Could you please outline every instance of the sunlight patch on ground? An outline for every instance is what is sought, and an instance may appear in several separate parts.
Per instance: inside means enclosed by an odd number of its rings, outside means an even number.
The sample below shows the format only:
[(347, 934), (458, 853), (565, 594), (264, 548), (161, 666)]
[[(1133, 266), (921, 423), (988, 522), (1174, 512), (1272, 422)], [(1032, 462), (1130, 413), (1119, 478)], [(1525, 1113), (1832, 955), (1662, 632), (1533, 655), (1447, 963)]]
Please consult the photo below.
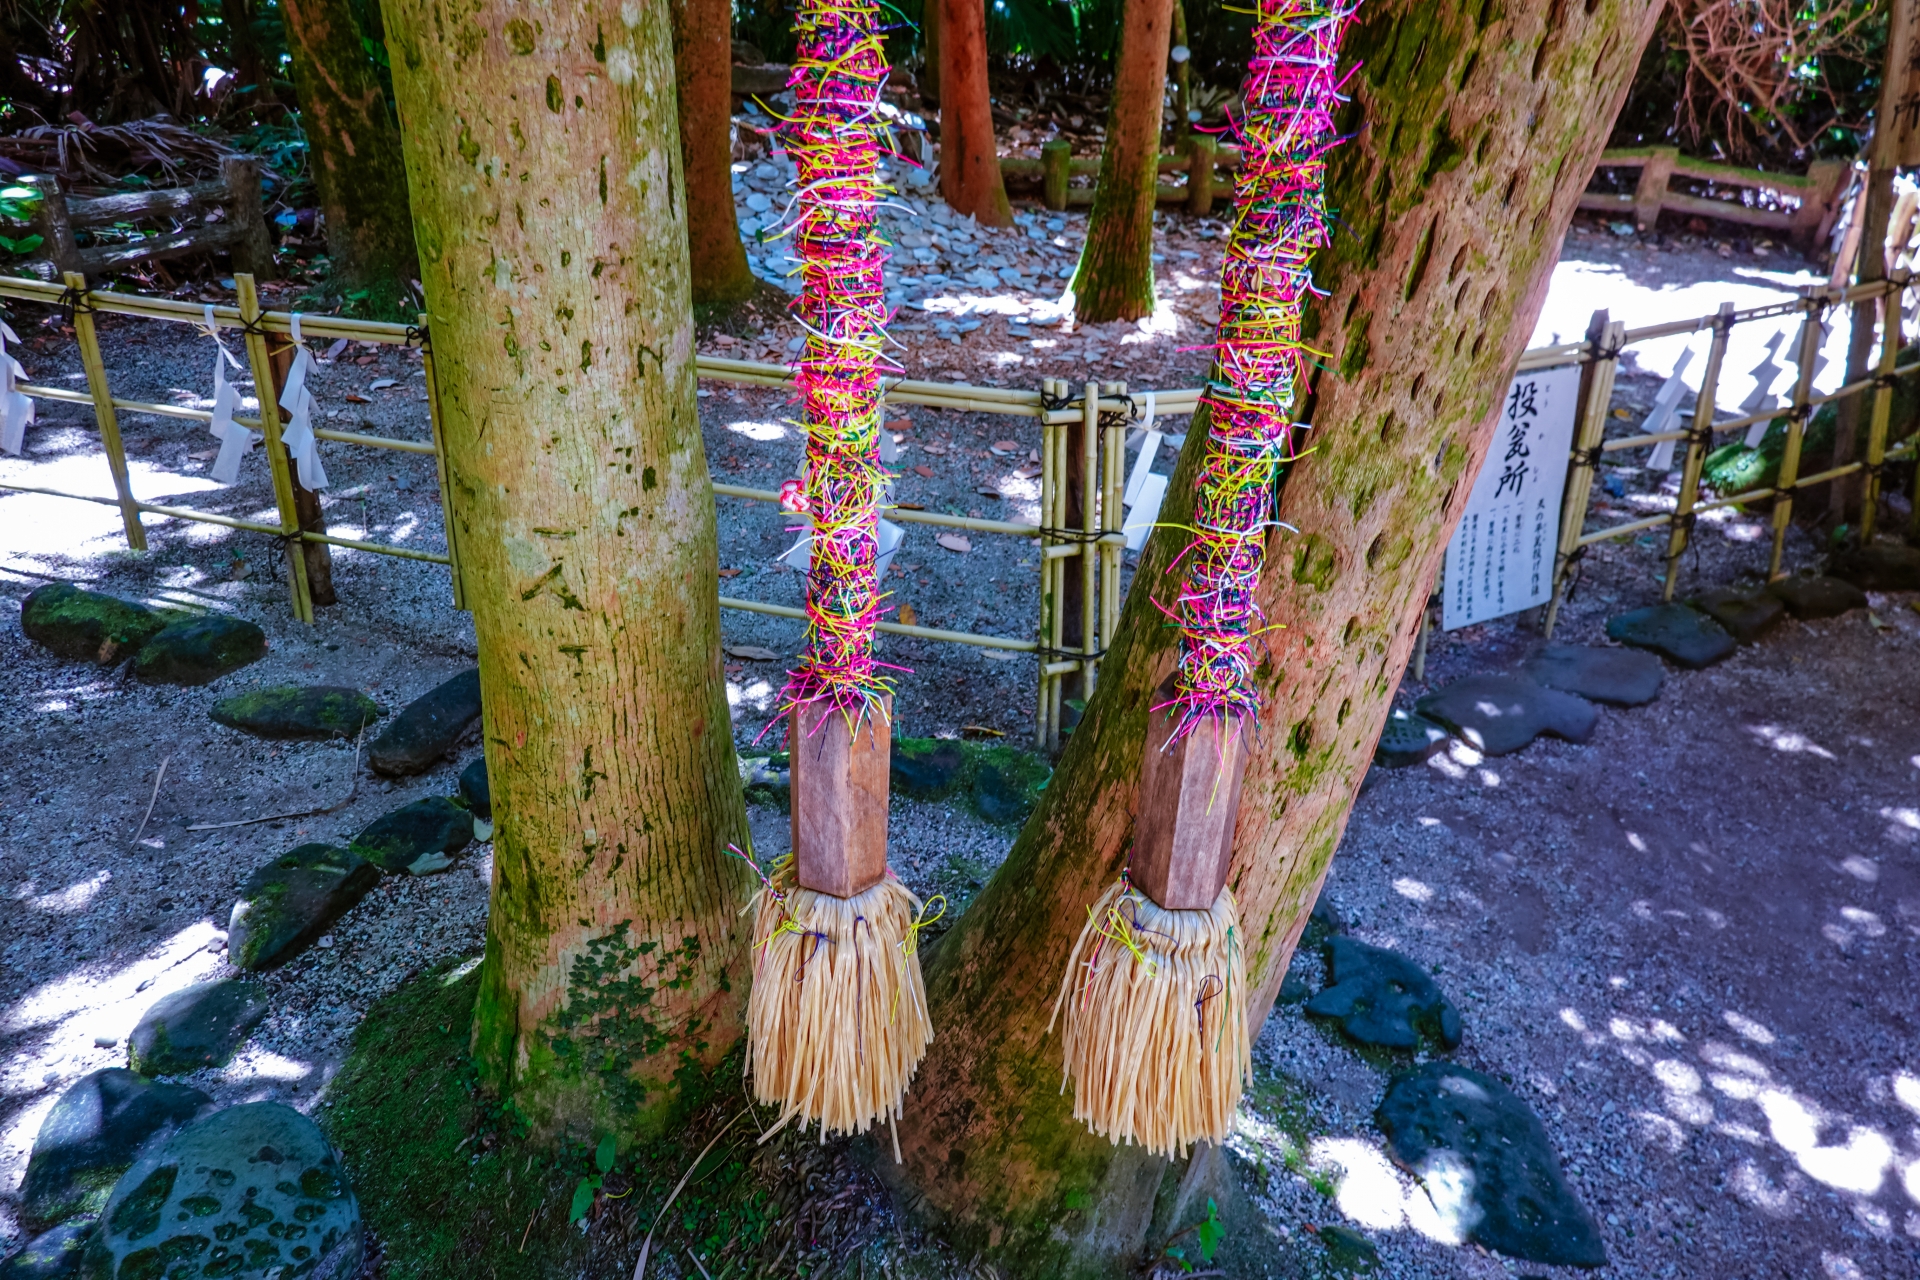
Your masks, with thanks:
[(1747, 726), (1748, 732), (1768, 746), (1779, 752), (1790, 754), (1810, 754), (1829, 761), (1838, 760), (1834, 753), (1820, 746), (1804, 735), (1775, 725), (1764, 724)]
[(1319, 1138), (1312, 1142), (1308, 1161), (1312, 1166), (1337, 1170), (1335, 1202), (1342, 1214), (1363, 1227), (1381, 1230), (1409, 1228), (1442, 1244), (1460, 1245), (1477, 1220), (1472, 1205), (1472, 1176), (1465, 1166), (1441, 1157), (1430, 1162), (1418, 1183), (1397, 1170), (1380, 1150), (1358, 1138)]

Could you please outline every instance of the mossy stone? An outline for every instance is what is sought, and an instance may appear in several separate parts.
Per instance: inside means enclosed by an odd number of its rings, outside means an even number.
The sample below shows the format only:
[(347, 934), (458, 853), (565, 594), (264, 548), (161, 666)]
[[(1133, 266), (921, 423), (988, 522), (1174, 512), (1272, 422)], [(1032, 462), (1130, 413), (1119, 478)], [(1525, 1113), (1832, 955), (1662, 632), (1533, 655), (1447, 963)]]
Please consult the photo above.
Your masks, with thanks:
[(228, 938), (229, 960), (237, 967), (254, 973), (277, 967), (306, 949), (380, 881), (380, 870), (357, 853), (319, 843), (309, 843), (282, 855), (256, 870), (246, 882), (231, 913)]
[(1622, 613), (1609, 619), (1606, 628), (1608, 637), (1620, 643), (1653, 651), (1684, 667), (1701, 670), (1733, 654), (1737, 646), (1732, 636), (1717, 622), (1700, 611), (1684, 604), (1673, 603), (1652, 606)]
[(85, 1249), (96, 1224), (90, 1219), (82, 1219), (57, 1226), (30, 1241), (18, 1252), (0, 1264), (0, 1280), (68, 1280), (79, 1275)]
[(474, 668), (451, 678), (406, 706), (388, 725), (369, 747), (368, 762), (374, 771), (388, 776), (404, 776), (424, 772), (447, 754), (481, 715), (482, 707), (478, 668)]
[(1849, 550), (1835, 557), (1831, 570), (1832, 575), (1866, 591), (1920, 591), (1920, 548), (1882, 542)]
[(1375, 750), (1374, 762), (1386, 768), (1403, 768), (1422, 763), (1445, 747), (1449, 734), (1442, 725), (1417, 712), (1395, 707), (1390, 713)]
[(1805, 621), (1833, 617), (1868, 606), (1867, 596), (1858, 586), (1836, 577), (1793, 575), (1771, 582), (1767, 588), (1768, 593), (1781, 601), (1794, 618)]
[(458, 785), (460, 796), (475, 815), (482, 820), (491, 821), (492, 816), (491, 797), (487, 765), (484, 754), (468, 764), (460, 774)]
[(66, 583), (54, 583), (36, 589), (24, 600), (21, 618), (22, 629), (27, 637), (64, 659), (110, 665), (136, 653), (167, 626), (165, 619), (142, 605)]
[(23, 1217), (29, 1225), (47, 1226), (83, 1214), (98, 1215), (120, 1174), (133, 1163), (141, 1148), (159, 1132), (185, 1124), (212, 1099), (200, 1090), (181, 1085), (156, 1083), (124, 1068), (108, 1068), (88, 1073), (64, 1092), (38, 1128), (20, 1194)]
[(1331, 983), (1305, 1004), (1306, 1014), (1339, 1022), (1345, 1034), (1362, 1044), (1404, 1050), (1417, 1049), (1423, 1036), (1433, 1037), (1447, 1051), (1457, 1047), (1463, 1034), (1461, 1016), (1424, 968), (1409, 958), (1389, 949), (1371, 946), (1343, 935), (1328, 940), (1325, 950), (1331, 972)]
[(1452, 731), (1487, 756), (1500, 756), (1519, 750), (1544, 733), (1578, 744), (1589, 741), (1598, 719), (1598, 710), (1583, 698), (1516, 677), (1483, 675), (1470, 677), (1441, 688), (1417, 700), (1417, 712)]
[(447, 855), (457, 853), (473, 841), (474, 814), (445, 797), (431, 797), (405, 805), (377, 819), (352, 840), (352, 850), (389, 873), (426, 874), (450, 866)]
[(901, 738), (893, 744), (890, 760), (890, 784), (894, 792), (920, 799), (941, 799), (953, 793), (962, 783), (968, 760), (959, 742), (951, 740)]
[(1716, 621), (1739, 643), (1755, 643), (1786, 616), (1785, 607), (1776, 596), (1763, 592), (1751, 593), (1723, 587), (1710, 590), (1690, 599), (1688, 603)]
[(218, 702), (210, 711), (211, 718), (223, 725), (269, 740), (318, 740), (353, 737), (382, 716), (378, 704), (355, 689), (335, 686), (273, 686), (235, 695)]
[(141, 1018), (129, 1038), (129, 1067), (147, 1076), (175, 1075), (225, 1064), (266, 1014), (268, 1006), (265, 990), (254, 983), (234, 979), (197, 983), (159, 999)]
[(1541, 685), (1609, 705), (1636, 706), (1651, 702), (1659, 693), (1664, 681), (1664, 668), (1658, 656), (1630, 648), (1549, 644), (1526, 661), (1521, 672)]
[(182, 685), (203, 685), (265, 656), (268, 648), (264, 631), (254, 623), (221, 615), (208, 615), (167, 625), (144, 645), (134, 663), (134, 676), (143, 682)]

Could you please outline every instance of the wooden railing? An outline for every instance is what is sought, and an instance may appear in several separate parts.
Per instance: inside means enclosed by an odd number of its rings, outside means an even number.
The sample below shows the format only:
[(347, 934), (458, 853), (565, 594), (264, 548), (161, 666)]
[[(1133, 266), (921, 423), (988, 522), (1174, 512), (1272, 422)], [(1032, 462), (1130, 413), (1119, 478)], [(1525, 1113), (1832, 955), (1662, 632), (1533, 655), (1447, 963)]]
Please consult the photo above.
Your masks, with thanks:
[[(1209, 215), (1215, 200), (1229, 199), (1233, 193), (1230, 175), (1223, 181), (1215, 171), (1230, 173), (1242, 164), (1238, 148), (1220, 148), (1212, 135), (1196, 134), (1190, 138), (1186, 153), (1162, 155), (1158, 163), (1159, 173), (1184, 172), (1189, 176), (1186, 185), (1157, 184), (1156, 197), (1161, 203), (1182, 203), (1191, 214)], [(1003, 178), (1031, 184), (1037, 178), (1041, 184), (1043, 205), (1052, 210), (1092, 204), (1094, 188), (1070, 186), (1072, 175), (1097, 175), (1101, 161), (1097, 157), (1073, 158), (1067, 141), (1058, 138), (1041, 145), (1041, 158), (1004, 157), (999, 161)]]
[[(49, 277), (69, 271), (98, 276), (142, 262), (226, 249), (231, 253), (235, 270), (273, 278), (272, 246), (260, 198), (260, 162), (253, 156), (229, 156), (222, 161), (220, 179), (186, 186), (90, 198), (69, 198), (50, 176), (33, 180), (44, 196), (35, 226), (43, 236), (50, 266), (40, 270)], [(80, 248), (75, 230), (198, 216), (217, 206), (225, 211), (220, 220), (125, 242)]]
[[(1780, 231), (1805, 252), (1825, 238), (1836, 220), (1852, 167), (1846, 160), (1815, 160), (1805, 176), (1744, 169), (1681, 155), (1675, 147), (1648, 147), (1605, 151), (1595, 168), (1638, 168), (1639, 174), (1634, 192), (1585, 191), (1578, 202), (1581, 209), (1630, 216), (1638, 230), (1652, 230), (1663, 210)], [(1729, 193), (1727, 199), (1670, 190), (1673, 178), (1702, 182)], [(1777, 208), (1748, 202), (1746, 192), (1773, 194)]]

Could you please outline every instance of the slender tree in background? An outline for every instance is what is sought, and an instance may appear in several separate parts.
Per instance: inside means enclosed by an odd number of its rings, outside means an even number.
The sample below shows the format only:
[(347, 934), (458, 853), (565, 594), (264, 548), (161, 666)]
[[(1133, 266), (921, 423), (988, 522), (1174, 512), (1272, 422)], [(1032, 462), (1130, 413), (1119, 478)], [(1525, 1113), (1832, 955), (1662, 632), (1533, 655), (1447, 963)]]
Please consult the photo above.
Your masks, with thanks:
[(672, 0), (680, 137), (686, 180), (692, 299), (696, 305), (737, 303), (751, 296), (759, 289), (742, 244), (732, 188), (731, 161), (731, 0)]
[(922, 9), (921, 33), (922, 69), (917, 82), (923, 102), (936, 106), (941, 102), (939, 88), (941, 65), (941, 17), (943, 10), (943, 0), (925, 0)]
[[(1353, 100), (1337, 125), (1353, 138), (1332, 153), (1328, 203), (1347, 229), (1314, 263), (1325, 298), (1309, 309), (1310, 344), (1334, 355), (1312, 393), (1310, 453), (1286, 477), (1275, 517), (1302, 532), (1275, 532), (1258, 598), (1270, 625), (1271, 660), (1261, 666), (1262, 722), (1244, 785), (1231, 882), (1245, 923), (1250, 1025), (1262, 1026), (1344, 826), (1408, 655), (1444, 546), (1491, 437), (1500, 395), (1540, 308), (1564, 232), (1653, 26), (1657, 0), (1597, 0), (1590, 6), (1531, 0), (1489, 7), (1476, 0), (1369, 0), (1345, 40)], [(1088, 903), (1113, 881), (1127, 854), (1150, 694), (1171, 667), (1177, 577), (1166, 570), (1188, 535), (1165, 527), (1150, 540), (1096, 694), (1042, 802), (1006, 862), (927, 962), (929, 1009), (938, 1032), (910, 1096), (900, 1135), (912, 1197), (964, 1250), (982, 1249), (1017, 1275), (1104, 1276), (1125, 1272), (1145, 1246), (1154, 1227), (1156, 1195), (1204, 1176), (1204, 1165), (1174, 1166), (1087, 1134), (1061, 1092), (1061, 1043), (1044, 1035), (1052, 994)], [(1204, 430), (1191, 430), (1162, 520), (1187, 521)]]
[(1125, 0), (1105, 142), (1087, 236), (1073, 286), (1076, 319), (1084, 323), (1137, 319), (1153, 311), (1152, 234), (1163, 97), (1169, 50), (1171, 0)]
[(982, 225), (1012, 226), (1012, 215), (998, 161), (989, 87), (984, 0), (937, 0), (941, 7), (938, 39), (940, 112), (940, 194), (956, 212), (975, 217)]
[(304, 133), (326, 228), (332, 280), (346, 292), (368, 290), (370, 311), (405, 314), (403, 298), (418, 271), (399, 124), (370, 49), (382, 48), (378, 4), (367, 4), (364, 12), (350, 0), (280, 0)]
[(452, 12), (435, 0), (386, 0), (440, 391), (452, 501), (480, 654), (486, 751), (495, 815), (495, 872), (472, 1044), (482, 1079), (545, 1130), (644, 1132), (669, 1116), (680, 1078), (716, 1063), (738, 1039), (747, 984), (744, 949), (735, 932), (751, 876), (726, 846), (749, 847), (719, 649), (716, 526), (696, 409), (686, 219), (668, 9), (599, 0), (535, 11), (509, 0), (479, 0)]

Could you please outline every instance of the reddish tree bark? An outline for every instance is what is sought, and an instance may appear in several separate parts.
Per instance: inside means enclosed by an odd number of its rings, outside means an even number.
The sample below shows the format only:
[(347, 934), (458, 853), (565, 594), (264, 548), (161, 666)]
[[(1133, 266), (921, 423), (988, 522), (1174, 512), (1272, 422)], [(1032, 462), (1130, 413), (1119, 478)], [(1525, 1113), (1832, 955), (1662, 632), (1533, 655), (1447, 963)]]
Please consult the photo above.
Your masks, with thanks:
[(1126, 0), (1106, 137), (1087, 238), (1073, 284), (1077, 320), (1090, 323), (1136, 319), (1151, 313), (1155, 306), (1151, 254), (1165, 72), (1170, 46), (1171, 0)]
[(941, 103), (940, 170), (942, 196), (956, 212), (973, 215), (982, 225), (1012, 226), (1012, 214), (998, 162), (989, 91), (984, 0), (936, 0), (941, 6), (938, 48)]
[(679, 126), (687, 189), (688, 231), (693, 301), (696, 305), (736, 303), (756, 293), (758, 284), (750, 269), (741, 239), (731, 183), (731, 0), (672, 0)]

